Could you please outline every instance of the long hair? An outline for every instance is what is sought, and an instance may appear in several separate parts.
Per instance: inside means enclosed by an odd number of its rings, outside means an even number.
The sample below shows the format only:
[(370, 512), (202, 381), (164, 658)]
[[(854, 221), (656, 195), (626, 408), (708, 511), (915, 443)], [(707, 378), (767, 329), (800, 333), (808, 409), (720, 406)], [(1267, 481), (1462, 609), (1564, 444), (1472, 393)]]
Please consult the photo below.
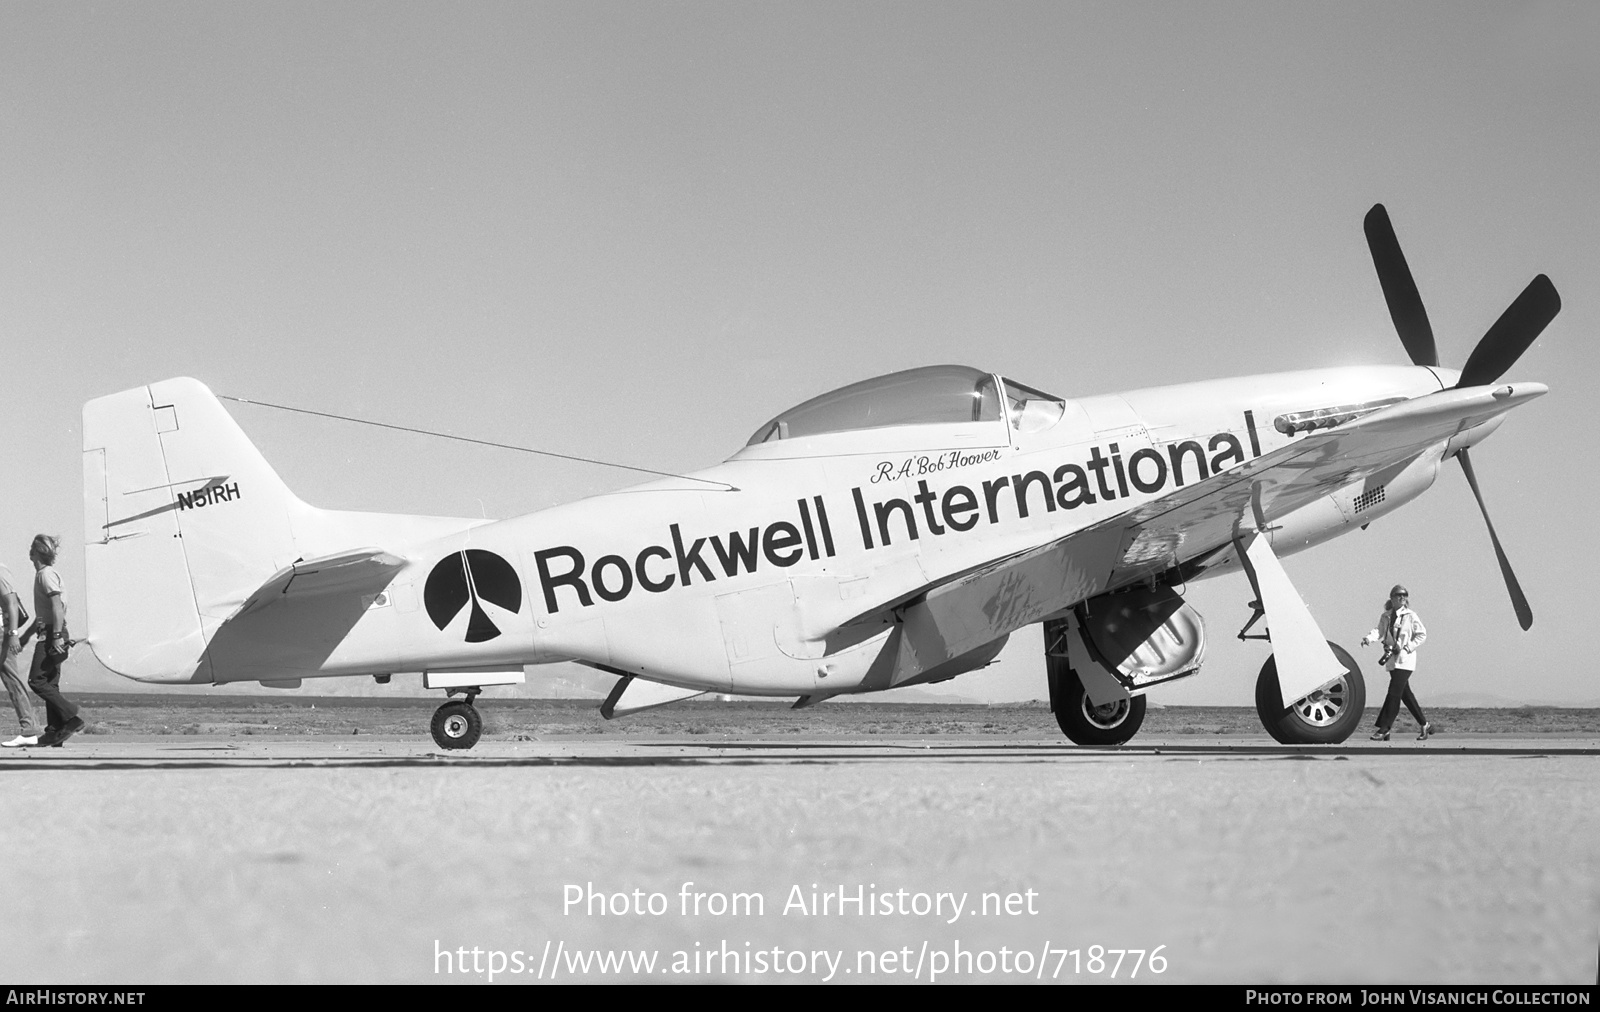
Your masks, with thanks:
[(60, 541), (59, 537), (40, 533), (34, 537), (30, 547), (30, 554), (37, 553), (47, 566), (53, 566), (57, 558)]

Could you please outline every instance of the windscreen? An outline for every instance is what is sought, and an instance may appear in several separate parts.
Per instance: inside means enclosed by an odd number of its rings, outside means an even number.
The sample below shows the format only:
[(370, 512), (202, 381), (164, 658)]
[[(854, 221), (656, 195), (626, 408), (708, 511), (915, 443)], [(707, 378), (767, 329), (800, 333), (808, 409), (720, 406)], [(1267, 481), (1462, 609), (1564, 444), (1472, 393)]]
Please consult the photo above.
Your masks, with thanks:
[(1063, 416), (1065, 409), (1065, 399), (1032, 388), (1003, 377), (1006, 396), (1008, 420), (1017, 431), (1025, 433), (1042, 431), (1055, 425)]

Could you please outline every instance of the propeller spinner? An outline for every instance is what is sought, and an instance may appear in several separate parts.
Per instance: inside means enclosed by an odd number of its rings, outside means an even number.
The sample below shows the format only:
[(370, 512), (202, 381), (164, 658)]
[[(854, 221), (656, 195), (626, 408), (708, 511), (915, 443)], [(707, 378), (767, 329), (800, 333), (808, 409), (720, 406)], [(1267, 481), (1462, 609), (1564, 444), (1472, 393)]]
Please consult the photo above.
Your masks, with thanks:
[[(1382, 289), (1398, 334), (1414, 364), (1424, 366), (1440, 365), (1431, 324), (1385, 207), (1378, 203), (1365, 215), (1364, 229)], [(1526, 287), (1481, 338), (1463, 368), (1456, 388), (1489, 385), (1506, 373), (1561, 309), (1560, 297), (1548, 276), (1540, 274)], [(1521, 629), (1528, 630), (1532, 623), (1532, 612), (1502, 548), (1488, 514), (1467, 450), (1463, 448), (1457, 455), (1484, 518)]]

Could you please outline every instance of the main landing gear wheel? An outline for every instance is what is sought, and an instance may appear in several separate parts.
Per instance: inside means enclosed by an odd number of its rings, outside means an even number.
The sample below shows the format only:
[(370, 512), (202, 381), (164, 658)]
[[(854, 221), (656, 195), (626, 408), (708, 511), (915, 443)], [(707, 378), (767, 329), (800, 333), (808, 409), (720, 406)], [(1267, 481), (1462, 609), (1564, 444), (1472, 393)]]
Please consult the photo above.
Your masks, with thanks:
[(444, 703), (435, 713), (431, 722), (431, 733), (436, 743), (443, 749), (470, 749), (478, 742), (482, 731), (482, 718), (471, 703), (457, 700)]
[(1125, 743), (1137, 733), (1145, 716), (1147, 700), (1142, 695), (1099, 706), (1091, 701), (1077, 675), (1065, 670), (1059, 677), (1060, 697), (1053, 701), (1056, 719), (1063, 733), (1076, 744), (1087, 746), (1113, 746)]
[(1276, 741), (1288, 745), (1311, 744), (1338, 744), (1349, 738), (1359, 725), (1366, 702), (1364, 679), (1354, 658), (1340, 646), (1329, 641), (1329, 646), (1345, 670), (1344, 675), (1330, 685), (1294, 702), (1287, 708), (1282, 707), (1275, 657), (1270, 657), (1262, 667), (1256, 687), (1256, 707), (1263, 726)]

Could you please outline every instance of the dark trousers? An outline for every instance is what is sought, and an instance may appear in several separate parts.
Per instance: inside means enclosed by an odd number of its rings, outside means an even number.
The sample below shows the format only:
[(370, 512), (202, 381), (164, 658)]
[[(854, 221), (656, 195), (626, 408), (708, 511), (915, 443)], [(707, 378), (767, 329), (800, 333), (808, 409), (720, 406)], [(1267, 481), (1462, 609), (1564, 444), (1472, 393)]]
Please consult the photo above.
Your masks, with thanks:
[(78, 713), (78, 707), (64, 696), (59, 689), (62, 657), (52, 657), (47, 651), (47, 641), (41, 641), (36, 645), (29, 676), (29, 687), (45, 702), (47, 713), (47, 724), (49, 728), (60, 729)]
[(1413, 673), (1411, 670), (1395, 669), (1390, 671), (1390, 682), (1387, 695), (1377, 719), (1376, 725), (1379, 730), (1388, 731), (1397, 717), (1402, 701), (1419, 726), (1426, 723), (1426, 719), (1409, 685), (1409, 679)]

